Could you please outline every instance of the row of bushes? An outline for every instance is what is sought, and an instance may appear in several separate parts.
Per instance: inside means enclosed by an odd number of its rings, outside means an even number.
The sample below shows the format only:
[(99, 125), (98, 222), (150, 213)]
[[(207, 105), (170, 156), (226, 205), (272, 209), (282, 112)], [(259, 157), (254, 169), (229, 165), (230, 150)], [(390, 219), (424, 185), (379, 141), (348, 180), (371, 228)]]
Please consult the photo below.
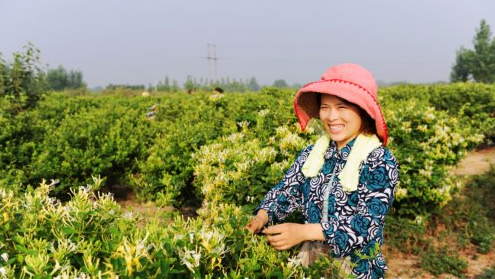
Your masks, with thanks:
[[(215, 201), (205, 202), (197, 218), (186, 219), (179, 215), (172, 219), (164, 218), (162, 214), (144, 220), (134, 213), (124, 210), (116, 203), (111, 195), (98, 193), (102, 180), (93, 177), (93, 183), (84, 187), (74, 188), (71, 192), (71, 199), (65, 202), (50, 197), (50, 192), (58, 185), (56, 180), (49, 184), (44, 181), (36, 189), (13, 187), (7, 189), (0, 187), (0, 278), (322, 278), (353, 278), (346, 274), (339, 273), (338, 264), (327, 258), (322, 258), (310, 268), (303, 268), (297, 258), (298, 247), (285, 251), (277, 251), (270, 247), (263, 236), (253, 235), (242, 229), (250, 217), (250, 211), (237, 205)], [(439, 248), (424, 238), (424, 230), (432, 228), (393, 217), (388, 222), (387, 238), (390, 245), (404, 252), (418, 254), (422, 257), (421, 266), (435, 275), (449, 273), (462, 277), (468, 264), (457, 252), (470, 243), (476, 245), (481, 253), (490, 252), (495, 240), (493, 220), (493, 168), (490, 174), (477, 178), (466, 188), (468, 203), (461, 199), (447, 205), (445, 214), (430, 219), (432, 223), (445, 224), (449, 229), (445, 235), (448, 244)], [(235, 196), (232, 191), (224, 193), (224, 197)], [(278, 133), (286, 135), (291, 134), (287, 131)]]
[[(260, 200), (265, 192), (274, 185), (302, 147), (312, 142), (316, 135), (299, 131), (292, 108), (293, 91), (266, 88), (259, 93), (229, 94), (222, 98), (212, 99), (206, 94), (170, 94), (147, 97), (124, 97), (117, 95), (91, 95), (70, 97), (66, 94), (56, 93), (49, 95), (34, 108), (13, 114), (7, 109), (11, 102), (1, 98), (0, 124), (3, 128), (0, 132), (0, 184), (5, 185), (37, 185), (43, 178), (60, 180), (53, 193), (60, 197), (68, 193), (71, 186), (88, 184), (92, 175), (100, 175), (107, 186), (129, 185), (141, 199), (152, 200), (160, 198), (162, 203), (178, 206), (187, 202), (198, 204), (202, 199), (246, 203)], [(379, 92), (390, 132), (390, 148), (400, 163), (401, 189), (397, 193), (396, 212), (403, 216), (412, 217), (425, 214), (433, 208), (446, 203), (456, 185), (449, 177), (449, 168), (457, 164), (467, 150), (483, 143), (491, 143), (495, 126), (493, 107), (495, 92), (495, 86), (472, 84), (455, 84), (451, 85), (417, 86), (407, 85), (384, 88)], [(235, 196), (209, 197), (203, 190), (209, 187), (223, 187), (228, 191), (235, 191)], [(151, 121), (145, 115), (149, 107), (158, 104), (157, 116)], [(466, 100), (465, 105), (459, 106), (459, 100)]]
[[(212, 100), (206, 94), (154, 96), (148, 98), (111, 95), (69, 97), (63, 94), (51, 94), (34, 108), (13, 114), (2, 109), (0, 124), (5, 128), (0, 133), (1, 178), (0, 189), (0, 277), (13, 278), (250, 278), (270, 277), (274, 278), (331, 277), (333, 263), (326, 258), (309, 269), (302, 268), (296, 258), (297, 248), (276, 253), (262, 237), (249, 234), (242, 228), (248, 220), (251, 210), (282, 175), (302, 147), (314, 141), (317, 133), (302, 133), (298, 127), (291, 108), (293, 92), (266, 88), (261, 94), (227, 94), (224, 98)], [(401, 185), (395, 205), (395, 216), (410, 217), (423, 216), (448, 202), (457, 185), (448, 177), (449, 168), (457, 163), (468, 149), (485, 142), (482, 127), (492, 125), (491, 119), (472, 125), (464, 125), (475, 118), (433, 107), (431, 98), (419, 98), (406, 92), (428, 93), (431, 87), (418, 86), (414, 92), (409, 85), (382, 89), (381, 95), (390, 131), (390, 147), (401, 164)], [(129, 184), (144, 199), (159, 199), (162, 204), (183, 202), (188, 198), (203, 202), (198, 218), (186, 220), (180, 216), (172, 220), (154, 219), (143, 222), (116, 204), (111, 195), (98, 193), (97, 189), (104, 185)], [(493, 245), (493, 239), (475, 233), (471, 241), (486, 253)], [(159, 108), (153, 121), (144, 115), (155, 102)], [(468, 232), (490, 230), (468, 221)], [(469, 91), (471, 84), (450, 85)], [(43, 178), (59, 180), (49, 183), (36, 184)], [(425, 265), (437, 266), (437, 262), (425, 261)], [(99, 173), (104, 181), (90, 177)], [(63, 203), (52, 195), (67, 198)], [(405, 97), (395, 97), (401, 89)], [(480, 109), (480, 113), (493, 114), (493, 112)], [(316, 121), (310, 130), (317, 130)]]
[(96, 178), (94, 184), (72, 190), (72, 199), (64, 203), (48, 196), (55, 184), (44, 182), (35, 189), (29, 188), (23, 194), (17, 190), (0, 188), (0, 201), (2, 212), (0, 219), (0, 278), (183, 278), (293, 278), (333, 276), (339, 272), (328, 258), (310, 268), (303, 268), (296, 256), (297, 250), (275, 252), (262, 237), (251, 234), (242, 228), (247, 223), (249, 216), (238, 206), (222, 204), (200, 210), (198, 218), (186, 220), (180, 216), (163, 224), (164, 220), (160, 218), (149, 220), (138, 226), (139, 218), (130, 212), (125, 212), (113, 199), (111, 195), (94, 193), (101, 181)]

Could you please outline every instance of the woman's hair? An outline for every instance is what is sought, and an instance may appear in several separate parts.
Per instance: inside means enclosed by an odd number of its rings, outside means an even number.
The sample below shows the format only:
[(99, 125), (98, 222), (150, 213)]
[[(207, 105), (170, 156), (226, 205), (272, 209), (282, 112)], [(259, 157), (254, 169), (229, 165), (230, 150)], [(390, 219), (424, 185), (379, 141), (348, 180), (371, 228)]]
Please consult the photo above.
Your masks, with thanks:
[(358, 107), (360, 116), (361, 116), (362, 122), (361, 127), (360, 129), (363, 134), (368, 135), (375, 135), (377, 134), (375, 122), (371, 117), (365, 110), (360, 107), (356, 105), (351, 103), (353, 105), (357, 107)]
[[(353, 106), (357, 108), (362, 121), (361, 125), (360, 132), (366, 135), (370, 135), (377, 134), (375, 122), (371, 117), (364, 109), (357, 105), (342, 98), (335, 96), (336, 97), (344, 103), (350, 106)], [(315, 92), (316, 95), (317, 93), (318, 107), (322, 106), (321, 105), (321, 97), (322, 93), (319, 93)]]

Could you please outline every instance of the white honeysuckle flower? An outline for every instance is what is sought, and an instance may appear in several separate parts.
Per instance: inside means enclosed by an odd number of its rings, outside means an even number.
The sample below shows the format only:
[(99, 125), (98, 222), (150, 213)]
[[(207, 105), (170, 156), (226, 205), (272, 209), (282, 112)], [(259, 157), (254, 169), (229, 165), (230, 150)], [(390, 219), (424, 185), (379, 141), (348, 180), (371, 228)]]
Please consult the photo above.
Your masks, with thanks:
[(133, 218), (133, 212), (129, 211), (128, 211), (124, 213), (123, 216), (124, 218), (129, 220)]
[(259, 117), (260, 116), (262, 116), (262, 117), (267, 115), (270, 111), (269, 109), (265, 109), (258, 112)]
[(248, 125), (249, 127), (250, 122), (248, 121), (241, 121), (236, 123), (243, 129), (247, 129)]
[(87, 194), (91, 192), (91, 187), (92, 189), (91, 185), (86, 185), (88, 186), (80, 186), (79, 190), (84, 193)]
[(200, 263), (201, 256), (201, 252), (197, 253), (196, 252), (195, 250), (192, 255), (194, 260), (195, 260), (194, 265), (195, 263), (195, 267), (198, 267)]
[(51, 184), (50, 182), (49, 186), (53, 186), (59, 183), (59, 180), (57, 179), (51, 179)]
[(7, 253), (3, 252), (5, 253), (2, 253), (0, 257), (5, 261), (3, 262), (7, 262), (9, 258)]
[(200, 263), (201, 253), (194, 250), (183, 250), (185, 251), (180, 250), (179, 253), (181, 257), (181, 263), (185, 264), (188, 269), (195, 273), (195, 272), (194, 268), (199, 266)]
[(288, 259), (288, 266), (289, 268), (293, 268), (299, 266), (301, 263), (301, 258), (296, 255), (297, 256), (294, 256)]
[(432, 177), (432, 171), (426, 169), (423, 169), (419, 170), (419, 173), (423, 176), (428, 177)]
[(240, 133), (233, 133), (226, 137), (226, 141), (227, 140), (234, 143), (239, 141), (244, 138), (244, 134)]
[(229, 248), (227, 248), (226, 249), (225, 244), (221, 244), (221, 245), (214, 248), (213, 251), (214, 252), (218, 254), (219, 255), (223, 255), (227, 253), (228, 251), (229, 253)]
[(434, 119), (435, 119), (435, 114), (433, 112), (434, 109), (432, 108), (428, 108), (426, 113), (424, 114), (425, 120), (429, 120), (430, 121)]
[(3, 278), (4, 277), (6, 276), (6, 271), (4, 267), (0, 267), (0, 276), (1, 274)]
[(424, 218), (422, 216), (418, 215), (417, 215), (415, 219), (415, 223), (419, 225), (423, 225), (424, 223)]

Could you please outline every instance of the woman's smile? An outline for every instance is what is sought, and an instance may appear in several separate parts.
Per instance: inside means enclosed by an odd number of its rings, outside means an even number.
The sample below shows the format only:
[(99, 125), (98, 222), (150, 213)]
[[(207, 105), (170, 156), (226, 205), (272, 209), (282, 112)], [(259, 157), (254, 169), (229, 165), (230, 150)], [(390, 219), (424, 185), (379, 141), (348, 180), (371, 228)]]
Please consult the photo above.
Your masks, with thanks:
[(319, 115), (321, 120), (325, 123), (324, 127), (332, 140), (336, 142), (339, 149), (343, 148), (346, 144), (356, 137), (360, 133), (361, 129), (362, 120), (359, 112), (359, 108), (355, 105), (335, 96), (326, 94), (321, 94), (320, 109)]

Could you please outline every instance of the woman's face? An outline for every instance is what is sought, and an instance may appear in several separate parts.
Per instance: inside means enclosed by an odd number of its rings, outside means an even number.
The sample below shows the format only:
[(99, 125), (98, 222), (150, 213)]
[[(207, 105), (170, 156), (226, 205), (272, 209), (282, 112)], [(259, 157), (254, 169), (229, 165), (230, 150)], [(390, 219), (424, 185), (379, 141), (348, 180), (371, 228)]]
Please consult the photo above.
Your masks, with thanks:
[(359, 108), (355, 105), (347, 102), (335, 96), (326, 94), (321, 94), (321, 101), (319, 113), (320, 118), (324, 124), (325, 129), (330, 136), (331, 139), (336, 142), (338, 149), (345, 147), (345, 145), (355, 138), (360, 132), (362, 121), (359, 112)]

